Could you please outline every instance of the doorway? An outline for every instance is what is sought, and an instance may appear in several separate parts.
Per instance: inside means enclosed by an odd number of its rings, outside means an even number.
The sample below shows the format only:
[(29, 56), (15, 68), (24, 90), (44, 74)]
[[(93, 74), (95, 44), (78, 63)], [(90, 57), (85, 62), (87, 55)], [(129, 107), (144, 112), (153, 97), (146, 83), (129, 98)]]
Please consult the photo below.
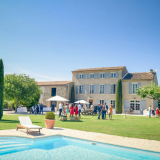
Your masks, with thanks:
[(93, 99), (89, 99), (89, 108), (90, 108), (92, 104), (93, 106)]

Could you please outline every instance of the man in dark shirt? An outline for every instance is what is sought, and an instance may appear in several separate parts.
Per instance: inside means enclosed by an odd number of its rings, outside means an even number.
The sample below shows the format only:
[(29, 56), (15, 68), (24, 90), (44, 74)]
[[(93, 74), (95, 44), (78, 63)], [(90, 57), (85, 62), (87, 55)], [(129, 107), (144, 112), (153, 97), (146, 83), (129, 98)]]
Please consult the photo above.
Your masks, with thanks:
[(100, 104), (99, 104), (97, 109), (98, 111), (98, 115), (99, 113), (98, 119), (100, 119), (101, 111), (102, 109)]
[(51, 107), (51, 111), (55, 112), (54, 111), (54, 107), (55, 109), (54, 102), (52, 102)]

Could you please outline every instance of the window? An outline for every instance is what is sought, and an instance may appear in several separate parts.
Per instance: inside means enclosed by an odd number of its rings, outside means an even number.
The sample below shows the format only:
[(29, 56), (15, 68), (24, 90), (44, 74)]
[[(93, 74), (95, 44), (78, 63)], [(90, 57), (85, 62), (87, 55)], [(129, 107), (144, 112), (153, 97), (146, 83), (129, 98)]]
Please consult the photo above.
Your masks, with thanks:
[(93, 79), (94, 78), (94, 74), (90, 74), (90, 79)]
[(136, 92), (136, 88), (137, 90), (138, 86), (137, 84), (133, 84), (133, 92), (131, 93), (135, 94)]
[(104, 94), (104, 85), (100, 85), (100, 94)]
[(134, 110), (140, 110), (140, 101), (135, 100), (131, 100), (133, 101), (130, 101), (130, 108), (132, 108)]
[(88, 93), (93, 94), (94, 94), (94, 85), (90, 85), (90, 92)]
[(116, 84), (111, 84), (111, 94), (115, 94), (116, 92)]
[(112, 73), (111, 74), (111, 78), (116, 78), (116, 73), (114, 72)]
[(100, 104), (104, 105), (102, 104), (104, 104), (104, 100), (100, 100)]
[(79, 85), (79, 94), (82, 94), (83, 92), (83, 85)]
[(114, 109), (115, 107), (115, 100), (111, 100), (111, 104)]
[(51, 96), (56, 96), (56, 88), (52, 88), (52, 91)]
[(82, 75), (81, 73), (79, 76), (79, 79), (83, 79), (84, 77), (83, 73)]
[(105, 74), (104, 73), (100, 73), (100, 78), (105, 78)]

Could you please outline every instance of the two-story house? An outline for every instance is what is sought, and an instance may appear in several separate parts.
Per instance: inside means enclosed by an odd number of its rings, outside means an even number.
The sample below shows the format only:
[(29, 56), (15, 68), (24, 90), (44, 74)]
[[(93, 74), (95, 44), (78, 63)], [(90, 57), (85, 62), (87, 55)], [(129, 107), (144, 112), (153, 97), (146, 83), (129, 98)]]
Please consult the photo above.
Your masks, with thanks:
[(158, 84), (156, 73), (151, 70), (150, 72), (134, 73), (128, 73), (128, 72), (125, 66), (120, 66), (118, 67), (110, 67), (96, 68), (80, 69), (73, 71), (72, 72), (72, 81), (74, 82), (75, 90), (75, 96), (76, 100), (80, 100), (83, 99), (87, 101), (91, 104), (95, 105), (99, 103), (102, 104), (107, 103), (108, 105), (112, 104), (114, 109), (115, 105), (116, 99), (116, 93), (117, 83), (119, 79), (122, 79), (122, 108), (123, 114), (125, 109), (129, 109), (131, 107), (134, 109), (135, 113), (140, 113), (140, 109), (144, 109), (150, 105), (155, 106), (159, 103), (148, 98), (143, 99), (141, 98), (135, 93), (136, 89), (142, 86), (150, 84), (151, 82), (155, 82), (157, 86)]

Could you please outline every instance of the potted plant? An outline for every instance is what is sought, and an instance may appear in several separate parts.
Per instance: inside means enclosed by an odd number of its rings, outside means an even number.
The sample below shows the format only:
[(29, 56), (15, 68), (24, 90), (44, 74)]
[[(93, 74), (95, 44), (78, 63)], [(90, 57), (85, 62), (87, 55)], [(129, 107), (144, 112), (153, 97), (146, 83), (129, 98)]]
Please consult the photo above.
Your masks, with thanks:
[(47, 129), (52, 129), (54, 127), (55, 119), (55, 114), (52, 112), (47, 112), (45, 115), (45, 124)]

